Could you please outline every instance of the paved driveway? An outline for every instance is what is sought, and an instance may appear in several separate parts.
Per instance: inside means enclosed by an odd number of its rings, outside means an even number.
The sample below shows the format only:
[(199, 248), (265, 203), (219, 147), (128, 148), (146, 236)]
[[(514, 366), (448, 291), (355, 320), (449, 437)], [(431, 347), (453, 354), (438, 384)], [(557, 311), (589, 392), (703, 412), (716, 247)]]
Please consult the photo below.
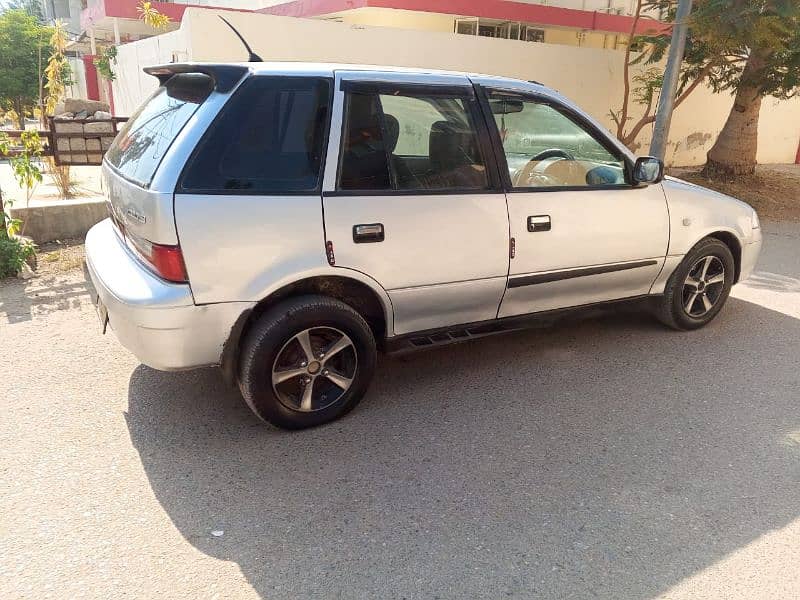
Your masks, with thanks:
[(290, 434), (260, 425), (214, 370), (165, 374), (140, 365), (109, 336), (100, 337), (81, 272), (0, 285), (0, 356), (4, 362), (0, 399), (0, 597), (343, 598), (597, 597), (618, 599), (740, 597), (797, 598), (800, 591), (800, 226), (768, 224), (763, 258), (754, 279), (738, 287), (721, 317), (703, 331), (685, 334), (665, 330), (645, 315), (622, 315), (541, 331), (523, 332), (381, 362), (373, 389), (358, 409), (343, 421), (311, 431)]

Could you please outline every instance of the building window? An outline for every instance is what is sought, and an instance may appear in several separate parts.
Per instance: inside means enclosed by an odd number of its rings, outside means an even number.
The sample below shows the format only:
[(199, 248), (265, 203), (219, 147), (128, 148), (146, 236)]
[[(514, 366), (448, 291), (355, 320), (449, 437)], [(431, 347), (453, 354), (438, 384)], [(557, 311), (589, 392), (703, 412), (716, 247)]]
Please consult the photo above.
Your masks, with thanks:
[(522, 39), (529, 42), (544, 42), (544, 38), (545, 34), (544, 30), (528, 26), (523, 26), (522, 29), (524, 33), (521, 38)]
[(473, 18), (455, 19), (454, 32), (467, 35), (536, 42), (544, 42), (544, 30), (518, 22)]

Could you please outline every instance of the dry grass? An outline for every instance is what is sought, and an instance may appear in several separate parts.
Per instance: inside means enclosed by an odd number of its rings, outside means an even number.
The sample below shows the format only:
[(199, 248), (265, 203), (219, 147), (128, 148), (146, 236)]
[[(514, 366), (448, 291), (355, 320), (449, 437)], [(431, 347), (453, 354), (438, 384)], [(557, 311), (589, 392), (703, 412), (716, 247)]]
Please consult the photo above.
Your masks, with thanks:
[(677, 177), (740, 199), (752, 205), (762, 219), (778, 221), (800, 221), (800, 166), (788, 165), (770, 165), (768, 166), (759, 166), (755, 175), (751, 177), (741, 177), (730, 179), (709, 179), (702, 175), (699, 169), (673, 169), (673, 174)]
[(37, 266), (36, 271), (37, 275), (49, 275), (77, 270), (82, 268), (84, 261), (84, 247), (83, 240), (77, 239), (75, 240), (67, 240), (49, 243), (43, 245), (38, 248), (37, 257)]

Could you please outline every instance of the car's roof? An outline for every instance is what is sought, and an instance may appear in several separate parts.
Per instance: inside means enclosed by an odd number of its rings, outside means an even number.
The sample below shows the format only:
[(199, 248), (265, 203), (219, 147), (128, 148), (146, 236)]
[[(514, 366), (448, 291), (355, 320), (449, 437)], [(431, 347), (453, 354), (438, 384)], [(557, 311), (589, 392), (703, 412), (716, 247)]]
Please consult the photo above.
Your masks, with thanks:
[(276, 61), (256, 62), (233, 63), (248, 68), (255, 74), (280, 73), (315, 74), (325, 73), (332, 74), (338, 71), (353, 71), (406, 74), (423, 74), (435, 76), (450, 76), (467, 77), (471, 79), (480, 79), (486, 81), (503, 82), (517, 86), (521, 84), (527, 86), (534, 85), (544, 90), (549, 89), (538, 82), (473, 72), (445, 70), (422, 67), (401, 67), (397, 66), (339, 63)]
[(338, 72), (357, 73), (359, 77), (369, 77), (369, 72), (383, 76), (397, 75), (398, 80), (408, 80), (409, 76), (420, 75), (428, 76), (432, 79), (438, 79), (440, 83), (448, 83), (446, 79), (461, 78), (468, 78), (472, 81), (485, 85), (497, 86), (511, 89), (536, 91), (545, 94), (558, 96), (557, 92), (537, 82), (507, 77), (468, 72), (433, 69), (422, 67), (407, 67), (342, 63), (275, 61), (273, 62), (207, 62), (173, 63), (145, 67), (144, 71), (157, 77), (163, 83), (175, 73), (204, 72), (212, 76), (216, 81), (218, 91), (229, 92), (247, 71), (254, 75), (283, 75), (332, 77)]

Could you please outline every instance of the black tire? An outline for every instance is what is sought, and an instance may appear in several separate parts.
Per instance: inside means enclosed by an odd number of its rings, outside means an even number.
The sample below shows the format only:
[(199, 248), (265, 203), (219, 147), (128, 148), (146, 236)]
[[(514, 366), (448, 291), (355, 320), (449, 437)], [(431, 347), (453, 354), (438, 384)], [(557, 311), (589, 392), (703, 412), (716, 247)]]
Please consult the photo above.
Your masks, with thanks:
[[(246, 402), (259, 418), (283, 429), (300, 429), (321, 425), (343, 416), (355, 407), (365, 394), (374, 372), (377, 355), (375, 339), (369, 325), (353, 308), (336, 299), (317, 295), (308, 295), (285, 300), (268, 309), (249, 330), (244, 339), (240, 354), (238, 376), (240, 390)], [(350, 354), (349, 361), (353, 371), (350, 386), (343, 392), (337, 387), (331, 387), (340, 394), (332, 403), (303, 411), (300, 406), (291, 406), (290, 394), (278, 393), (283, 383), (273, 384), (273, 369), (277, 368), (279, 359), (284, 360), (285, 352), (300, 354), (301, 349), (295, 337), (307, 330), (311, 330), (312, 346), (317, 343), (316, 353), (323, 350), (320, 340), (314, 337), (334, 330), (347, 336), (352, 343), (346, 350)], [(312, 391), (316, 385), (330, 386), (331, 382), (318, 370), (311, 383)], [(301, 381), (290, 381), (285, 385), (297, 386), (299, 396), (306, 385)], [(322, 399), (326, 399), (327, 392), (323, 388)], [(295, 348), (290, 348), (289, 344), (296, 344)]]
[[(656, 316), (664, 324), (676, 330), (693, 330), (704, 326), (714, 319), (721, 310), (729, 295), (735, 276), (735, 264), (733, 256), (727, 245), (715, 238), (705, 238), (694, 246), (675, 270), (666, 284), (664, 294), (657, 304)], [(711, 266), (720, 265), (724, 268), (723, 275), (724, 280), (718, 290), (713, 290), (712, 285), (694, 288), (693, 284), (686, 283), (690, 273), (698, 274), (697, 267), (701, 268), (709, 256)], [(706, 299), (713, 302), (710, 309), (705, 307)], [(699, 295), (693, 299), (694, 289), (700, 290)], [(687, 303), (693, 310), (687, 310)]]

